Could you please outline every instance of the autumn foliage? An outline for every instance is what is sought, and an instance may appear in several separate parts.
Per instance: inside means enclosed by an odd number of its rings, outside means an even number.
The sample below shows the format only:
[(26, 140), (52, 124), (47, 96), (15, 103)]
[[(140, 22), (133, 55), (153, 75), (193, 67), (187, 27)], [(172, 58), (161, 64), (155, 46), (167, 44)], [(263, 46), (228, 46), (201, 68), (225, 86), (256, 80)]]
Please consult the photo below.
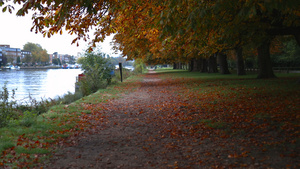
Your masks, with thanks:
[[(114, 42), (115, 44), (115, 49), (120, 50), (123, 54), (129, 58), (142, 58), (150, 63), (182, 62), (186, 62), (191, 59), (200, 58), (208, 58), (211, 54), (235, 49), (237, 47), (249, 48), (253, 47), (256, 48), (265, 43), (272, 40), (275, 36), (290, 35), (294, 36), (299, 44), (300, 40), (299, 31), (300, 26), (299, 17), (299, 1), (295, 0), (288, 0), (284, 1), (278, 0), (263, 1), (259, 0), (201, 1), (186, 0), (182, 1), (169, 0), (165, 1), (155, 0), (132, 0), (120, 1), (114, 0), (68, 1), (58, 0), (54, 1), (44, 0), (32, 0), (30, 1), (20, 0), (13, 1), (24, 6), (18, 10), (17, 15), (22, 16), (26, 15), (29, 10), (34, 10), (32, 31), (42, 34), (47, 37), (51, 37), (53, 34), (66, 32), (78, 35), (72, 43), (76, 43), (77, 40), (82, 39), (87, 40), (91, 38), (93, 45), (104, 40), (107, 35), (115, 34)], [(10, 11), (15, 7), (7, 2), (1, 1), (2, 11)], [(93, 37), (89, 37), (89, 32), (92, 27), (95, 31)]]

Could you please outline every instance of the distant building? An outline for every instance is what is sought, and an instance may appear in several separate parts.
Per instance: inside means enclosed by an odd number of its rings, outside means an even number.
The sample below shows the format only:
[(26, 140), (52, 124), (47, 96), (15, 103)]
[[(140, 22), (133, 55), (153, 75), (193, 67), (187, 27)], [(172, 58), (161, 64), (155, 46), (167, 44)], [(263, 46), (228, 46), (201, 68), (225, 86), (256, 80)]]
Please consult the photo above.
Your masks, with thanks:
[(61, 62), (64, 63), (69, 63), (70, 59), (71, 56), (67, 54), (63, 54), (65, 55), (61, 55)]
[(10, 45), (0, 45), (0, 48), (5, 48), (3, 47), (10, 48)]
[(19, 48), (11, 48), (10, 45), (0, 45), (0, 49), (2, 50), (2, 57), (5, 56), (7, 58), (8, 62), (15, 63), (17, 62), (17, 57), (20, 57), (20, 59), (22, 55), (21, 54), (21, 49)]
[(76, 56), (74, 56), (67, 54), (58, 54), (58, 52), (54, 52), (53, 54), (47, 54), (49, 55), (49, 59), (51, 64), (53, 63), (53, 59), (57, 59), (57, 58), (59, 59), (61, 64), (70, 63), (70, 64), (74, 64), (76, 60)]
[(54, 52), (53, 54), (49, 54), (50, 62), (51, 63), (53, 63), (53, 59), (59, 58), (57, 59), (59, 59), (61, 63), (69, 63), (70, 62), (70, 58), (71, 56), (67, 54), (58, 54), (58, 52)]
[(49, 63), (52, 64), (53, 63), (54, 55), (52, 54), (48, 54), (49, 56)]
[(52, 64), (53, 63), (52, 60), (53, 58), (53, 54), (48, 54), (49, 56), (49, 63)]
[(58, 52), (54, 52), (53, 54), (49, 54), (49, 61), (51, 65), (53, 63), (53, 59), (54, 59), (58, 58)]

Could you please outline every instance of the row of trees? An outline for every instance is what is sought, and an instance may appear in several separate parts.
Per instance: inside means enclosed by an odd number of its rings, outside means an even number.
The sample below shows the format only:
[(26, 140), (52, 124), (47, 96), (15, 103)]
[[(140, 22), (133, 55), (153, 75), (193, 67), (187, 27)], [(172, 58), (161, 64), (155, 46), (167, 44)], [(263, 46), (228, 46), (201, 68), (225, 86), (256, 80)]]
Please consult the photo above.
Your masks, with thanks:
[[(115, 34), (114, 40), (115, 48), (130, 59), (140, 58), (149, 64), (164, 63), (190, 63), (191, 70), (215, 71), (216, 59), (218, 57), (221, 73), (227, 73), (227, 57), (231, 50), (235, 56), (239, 75), (244, 74), (244, 61), (245, 55), (253, 54), (257, 55), (259, 70), (258, 78), (267, 78), (274, 77), (270, 58), (271, 47), (276, 48), (280, 43), (281, 37), (288, 35), (293, 36), (298, 44), (300, 44), (300, 0), (294, 0), (229, 0), (202, 1), (188, 0), (179, 1), (175, 0), (128, 0), (124, 1), (114, 0), (65, 1), (61, 0), (52, 1), (40, 0), (16, 0), (12, 2), (23, 4), (22, 8), (18, 10), (18, 15), (24, 15), (30, 10), (34, 10), (32, 30), (49, 37), (58, 32), (62, 33), (64, 28), (68, 33), (79, 35), (72, 43), (80, 39), (87, 40), (89, 37), (87, 33), (91, 27), (96, 27), (91, 46), (96, 46), (97, 42), (102, 41), (107, 35)], [(1, 2), (4, 10), (10, 11), (12, 7)]]

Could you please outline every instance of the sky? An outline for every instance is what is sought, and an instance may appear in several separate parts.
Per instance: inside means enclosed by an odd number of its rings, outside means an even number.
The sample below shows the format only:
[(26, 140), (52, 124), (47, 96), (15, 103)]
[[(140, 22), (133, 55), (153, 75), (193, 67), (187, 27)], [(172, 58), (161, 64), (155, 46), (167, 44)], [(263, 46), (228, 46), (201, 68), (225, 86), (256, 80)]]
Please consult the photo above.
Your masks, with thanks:
[[(29, 14), (23, 17), (18, 17), (15, 15), (15, 11), (11, 14), (7, 12), (3, 13), (0, 10), (0, 45), (10, 45), (11, 48), (18, 48), (23, 49), (23, 46), (28, 42), (39, 44), (43, 47), (42, 48), (47, 50), (48, 54), (53, 54), (51, 53), (57, 52), (60, 54), (64, 54), (77, 55), (78, 52), (83, 52), (88, 46), (88, 42), (82, 41), (84, 40), (79, 41), (79, 47), (76, 46), (76, 44), (71, 45), (72, 40), (76, 38), (76, 35), (70, 35), (65, 32), (61, 35), (57, 34), (49, 38), (45, 37), (45, 39), (41, 33), (36, 34), (30, 31), (32, 24), (31, 15)], [(101, 51), (112, 56), (117, 56), (111, 48), (110, 43), (112, 39), (112, 36), (107, 37), (103, 43), (99, 43), (98, 46), (102, 47)]]

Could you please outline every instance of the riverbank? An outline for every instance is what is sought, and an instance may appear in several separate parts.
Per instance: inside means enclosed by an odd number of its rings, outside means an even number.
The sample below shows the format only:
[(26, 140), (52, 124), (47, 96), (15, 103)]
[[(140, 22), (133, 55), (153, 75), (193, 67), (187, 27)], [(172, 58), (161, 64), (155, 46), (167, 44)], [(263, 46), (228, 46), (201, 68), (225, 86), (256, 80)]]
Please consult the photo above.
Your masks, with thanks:
[(20, 67), (20, 69), (62, 69), (62, 67), (60, 66), (30, 66), (26, 67)]
[[(125, 82), (127, 83), (115, 83), (104, 89), (99, 90), (98, 92), (67, 105), (61, 104), (52, 107), (48, 112), (36, 117), (26, 116), (20, 120), (26, 122), (32, 122), (32, 125), (25, 127), (19, 123), (11, 124), (8, 127), (0, 128), (0, 167), (16, 168), (31, 167), (39, 162), (43, 162), (61, 146), (66, 146), (74, 143), (72, 139), (74, 132), (78, 134), (87, 128), (88, 124), (84, 116), (92, 113), (92, 110), (87, 110), (85, 104), (96, 104), (114, 98), (120, 97), (120, 94), (127, 92), (131, 92), (127, 85), (134, 87), (137, 77), (132, 77)], [(83, 116), (81, 120), (81, 115)]]

